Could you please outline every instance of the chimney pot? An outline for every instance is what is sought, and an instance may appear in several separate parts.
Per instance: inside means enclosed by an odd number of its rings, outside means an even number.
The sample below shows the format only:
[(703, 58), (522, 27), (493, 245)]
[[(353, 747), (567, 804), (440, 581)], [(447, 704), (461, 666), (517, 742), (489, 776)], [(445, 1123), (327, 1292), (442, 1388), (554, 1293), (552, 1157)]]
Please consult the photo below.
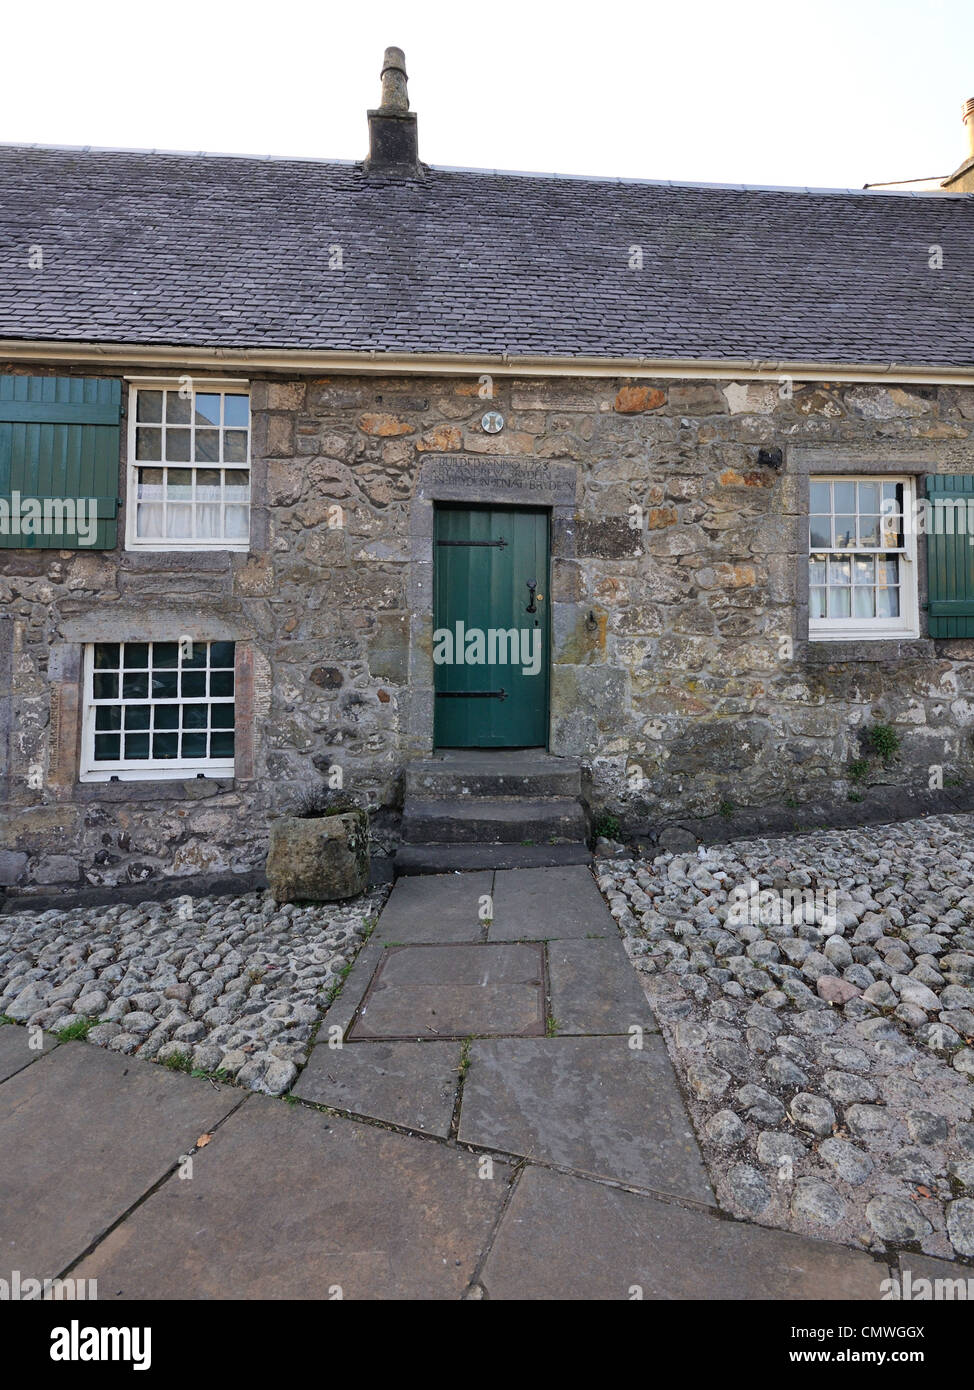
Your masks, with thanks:
[(418, 155), (417, 117), (409, 108), (404, 51), (395, 46), (386, 48), (381, 73), (381, 105), (368, 113), (369, 133), (369, 154), (365, 164), (366, 173), (418, 177), (423, 174)]
[(407, 76), (403, 51), (397, 47), (388, 47), (385, 51), (384, 62), (381, 74), (381, 97), (380, 110), (391, 111), (407, 112), (409, 108), (407, 88)]
[(967, 158), (974, 158), (974, 97), (967, 100), (963, 107), (962, 118), (966, 126), (968, 142), (968, 154)]

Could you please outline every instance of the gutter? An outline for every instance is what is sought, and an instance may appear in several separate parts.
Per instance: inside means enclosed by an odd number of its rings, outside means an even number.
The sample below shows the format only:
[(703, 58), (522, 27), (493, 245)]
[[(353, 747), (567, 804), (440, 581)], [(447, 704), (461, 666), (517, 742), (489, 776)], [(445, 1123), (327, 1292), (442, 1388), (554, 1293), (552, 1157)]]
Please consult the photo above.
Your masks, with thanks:
[(0, 339), (0, 358), (11, 363), (48, 365), (162, 369), (172, 372), (189, 368), (291, 375), (414, 375), (614, 378), (618, 377), (778, 381), (783, 377), (804, 381), (974, 386), (974, 366), (953, 367), (891, 362), (861, 364), (734, 358), (703, 359), (485, 354), (382, 352), (271, 348), (240, 349), (213, 347)]

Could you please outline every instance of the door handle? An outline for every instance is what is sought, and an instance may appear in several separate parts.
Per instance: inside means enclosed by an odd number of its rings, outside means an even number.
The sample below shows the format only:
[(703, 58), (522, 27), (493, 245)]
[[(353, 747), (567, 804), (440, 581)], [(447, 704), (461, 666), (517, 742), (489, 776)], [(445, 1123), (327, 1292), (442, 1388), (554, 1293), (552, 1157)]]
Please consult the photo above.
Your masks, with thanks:
[(525, 611), (532, 614), (537, 611), (535, 597), (535, 592), (537, 588), (537, 580), (528, 580), (526, 582), (529, 593), (529, 602)]

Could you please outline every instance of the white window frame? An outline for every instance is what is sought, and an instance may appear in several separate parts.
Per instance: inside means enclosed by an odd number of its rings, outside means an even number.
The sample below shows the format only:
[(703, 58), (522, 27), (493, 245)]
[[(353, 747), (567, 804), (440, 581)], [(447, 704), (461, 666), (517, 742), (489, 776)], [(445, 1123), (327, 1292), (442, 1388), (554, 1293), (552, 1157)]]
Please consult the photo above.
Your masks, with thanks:
[[(811, 618), (811, 596), (809, 592), (809, 641), (854, 641), (911, 639), (919, 637), (919, 610), (915, 479), (911, 476), (890, 473), (874, 474), (865, 472), (814, 473), (809, 476), (809, 506), (804, 520), (806, 543), (805, 565), (810, 578), (811, 555), (832, 554), (843, 556), (897, 554), (900, 564), (900, 615), (895, 618)], [(903, 487), (903, 548), (883, 547), (812, 548), (810, 533), (810, 493), (812, 484), (821, 482), (896, 484)]]
[[(117, 699), (94, 701), (94, 647), (103, 643), (85, 644), (83, 655), (82, 692), (82, 730), (79, 778), (81, 782), (187, 780), (199, 776), (222, 778), (234, 777), (235, 758), (223, 759), (206, 758), (188, 759), (120, 759), (109, 762), (95, 759), (95, 729), (96, 709), (105, 705), (147, 704), (154, 705), (235, 703), (238, 697), (235, 664), (234, 668), (234, 692), (231, 696), (173, 697), (152, 698), (151, 693), (147, 699), (125, 700), (120, 682)], [(151, 640), (134, 637), (127, 640), (134, 645), (144, 640), (151, 646)], [(233, 733), (237, 733), (236, 712)], [(124, 639), (118, 645), (125, 646)]]
[[(173, 462), (136, 460), (137, 398), (139, 391), (177, 390), (186, 383), (186, 378), (129, 377), (127, 451), (125, 549), (161, 552), (178, 551), (249, 551), (253, 501), (252, 436), (252, 411), (248, 412), (248, 434), (246, 467), (251, 490), (248, 506), (248, 533), (246, 538), (192, 537), (145, 537), (137, 535), (138, 469), (156, 467), (188, 470), (219, 469), (230, 466), (243, 470), (244, 464), (207, 463), (202, 461)], [(193, 395), (212, 393), (250, 395), (251, 381), (224, 378), (212, 379), (191, 377)], [(195, 436), (195, 420), (190, 429), (191, 442)]]

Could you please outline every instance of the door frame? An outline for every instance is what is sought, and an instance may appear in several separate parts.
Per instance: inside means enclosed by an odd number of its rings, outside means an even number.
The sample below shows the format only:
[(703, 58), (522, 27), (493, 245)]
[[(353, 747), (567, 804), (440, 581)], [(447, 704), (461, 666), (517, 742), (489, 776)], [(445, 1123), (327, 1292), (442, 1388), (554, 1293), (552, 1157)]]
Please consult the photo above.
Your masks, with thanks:
[(409, 611), (409, 648), (407, 682), (400, 695), (403, 719), (403, 752), (410, 757), (428, 756), (433, 752), (435, 695), (432, 650), (434, 583), (433, 507), (438, 503), (542, 509), (549, 512), (548, 620), (551, 644), (548, 671), (548, 750), (554, 753), (576, 751), (558, 746), (554, 709), (558, 695), (560, 676), (555, 647), (560, 607), (574, 607), (570, 600), (560, 604), (557, 597), (564, 561), (573, 559), (578, 471), (574, 464), (513, 457), (463, 454), (443, 455), (423, 459), (409, 507), (410, 557), (407, 596)]
[[(551, 648), (552, 630), (550, 607), (551, 548), (552, 527), (551, 506), (510, 503), (475, 503), (451, 501), (434, 502), (433, 591), (433, 626), (436, 630), (436, 577), (438, 560), (435, 541), (436, 515), (443, 511), (483, 511), (543, 514), (546, 522), (546, 570), (539, 580), (541, 586), (543, 629), (546, 657), (543, 670), (544, 682), (544, 743), (536, 745), (483, 745), (502, 751), (524, 747), (534, 748), (543, 747), (547, 752), (550, 739), (550, 703), (552, 652)], [(434, 751), (455, 746), (435, 743), (435, 670), (434, 666)]]

